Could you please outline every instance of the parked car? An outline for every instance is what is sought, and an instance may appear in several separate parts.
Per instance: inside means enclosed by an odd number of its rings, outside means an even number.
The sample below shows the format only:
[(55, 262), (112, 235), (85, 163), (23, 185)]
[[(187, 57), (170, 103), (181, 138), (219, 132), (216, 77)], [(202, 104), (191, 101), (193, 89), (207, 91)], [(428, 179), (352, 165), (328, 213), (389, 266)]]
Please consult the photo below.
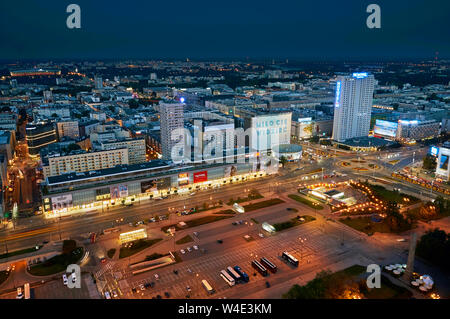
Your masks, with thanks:
[(114, 289), (112, 292), (113, 297), (116, 298), (118, 297), (118, 295), (116, 291)]
[(154, 275), (154, 276), (156, 280), (159, 280), (160, 276), (157, 274)]
[(141, 291), (145, 290), (145, 287), (142, 283), (139, 287)]
[(173, 270), (173, 273), (177, 275), (178, 275), (178, 270)]
[(216, 243), (222, 244), (223, 242), (224, 241), (220, 239), (216, 241), (218, 242)]
[(270, 288), (270, 283), (267, 281), (265, 282), (266, 288)]
[(68, 284), (68, 279), (66, 274), (63, 274), (62, 276), (63, 280), (63, 284), (66, 285)]
[(195, 245), (193, 246), (194, 250), (198, 250), (199, 249), (197, 245)]
[(185, 254), (185, 250), (183, 249), (182, 249), (179, 251), (183, 254)]
[(107, 291), (104, 293), (106, 299), (111, 299), (110, 293)]
[(190, 252), (192, 251), (192, 248), (191, 247), (187, 247), (187, 251)]
[(265, 236), (261, 233), (257, 234), (259, 235), (259, 237), (263, 238)]

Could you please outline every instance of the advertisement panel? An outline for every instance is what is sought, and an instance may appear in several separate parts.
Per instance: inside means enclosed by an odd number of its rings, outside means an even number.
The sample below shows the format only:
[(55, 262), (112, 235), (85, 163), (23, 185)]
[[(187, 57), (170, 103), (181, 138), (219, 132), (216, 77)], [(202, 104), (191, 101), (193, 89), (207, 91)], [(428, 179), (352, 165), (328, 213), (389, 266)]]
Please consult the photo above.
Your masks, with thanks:
[(383, 120), (376, 120), (375, 126), (374, 129), (374, 134), (380, 135), (382, 136), (395, 137), (397, 132), (398, 125), (399, 124), (395, 122), (391, 122)]
[(157, 181), (155, 180), (151, 180), (147, 181), (141, 182), (141, 193), (148, 193), (157, 191), (158, 189)]
[(231, 176), (235, 176), (237, 172), (237, 170), (236, 166), (232, 165), (233, 166), (228, 166), (224, 168), (224, 178), (231, 177)]
[(123, 197), (127, 197), (128, 195), (128, 187), (125, 185), (117, 185), (119, 186), (114, 186), (110, 187), (111, 200), (112, 199), (117, 199)]
[(206, 182), (208, 179), (208, 172), (206, 171), (201, 171), (199, 172), (195, 172), (193, 175), (193, 182), (195, 183)]
[(51, 198), (52, 208), (54, 210), (59, 210), (67, 208), (71, 208), (73, 206), (72, 199), (72, 195), (70, 194), (66, 195), (65, 195), (54, 197)]
[(189, 177), (188, 173), (179, 173), (178, 176), (178, 185), (181, 186), (188, 185), (189, 183)]
[(439, 164), (439, 168), (443, 170), (448, 170), (449, 158), (449, 156), (445, 155), (441, 155), (441, 159)]

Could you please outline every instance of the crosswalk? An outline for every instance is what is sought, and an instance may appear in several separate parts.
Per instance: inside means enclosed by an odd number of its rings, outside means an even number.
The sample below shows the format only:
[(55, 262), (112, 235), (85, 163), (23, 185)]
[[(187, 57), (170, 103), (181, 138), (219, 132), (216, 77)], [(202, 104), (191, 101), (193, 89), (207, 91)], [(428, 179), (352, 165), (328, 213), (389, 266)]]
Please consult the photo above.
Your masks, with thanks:
[(109, 271), (114, 267), (115, 263), (114, 261), (110, 261), (96, 272), (95, 275), (96, 278), (100, 278), (102, 276), (107, 272)]

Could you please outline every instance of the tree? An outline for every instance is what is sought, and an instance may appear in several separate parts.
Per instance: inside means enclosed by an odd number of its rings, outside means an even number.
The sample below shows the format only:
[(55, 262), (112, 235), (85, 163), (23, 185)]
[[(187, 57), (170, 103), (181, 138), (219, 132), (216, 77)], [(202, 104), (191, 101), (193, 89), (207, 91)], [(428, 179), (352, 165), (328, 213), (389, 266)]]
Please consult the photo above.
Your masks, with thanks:
[(387, 204), (386, 215), (387, 213), (386, 222), (392, 231), (396, 232), (403, 231), (410, 229), (411, 225), (411, 224), (399, 211), (399, 209), (397, 203), (392, 201)]
[(283, 155), (282, 157), (281, 155), (280, 161), (280, 165), (281, 163), (283, 168), (287, 162), (287, 158)]
[(433, 156), (429, 154), (427, 154), (423, 159), (423, 165), (422, 167), (427, 170), (435, 170), (436, 168), (436, 158)]
[(420, 239), (417, 244), (416, 249), (416, 254), (421, 257), (433, 263), (446, 269), (450, 268), (450, 235), (444, 231), (437, 228), (436, 229), (427, 231)]

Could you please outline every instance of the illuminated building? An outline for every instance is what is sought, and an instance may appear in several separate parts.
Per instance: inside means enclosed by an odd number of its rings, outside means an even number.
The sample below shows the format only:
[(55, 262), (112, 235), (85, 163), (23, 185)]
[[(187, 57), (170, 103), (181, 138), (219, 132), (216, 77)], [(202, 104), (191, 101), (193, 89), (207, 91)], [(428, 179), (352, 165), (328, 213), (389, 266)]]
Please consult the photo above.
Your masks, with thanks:
[(334, 105), (333, 140), (341, 142), (351, 138), (368, 136), (370, 125), (371, 113), (375, 80), (373, 76), (366, 73), (353, 73), (353, 76), (338, 76), (336, 84), (336, 91)]
[(40, 149), (50, 144), (57, 142), (57, 136), (54, 124), (49, 122), (45, 123), (31, 124), (26, 126), (26, 138), (28, 147), (28, 151), (31, 156), (38, 156)]

